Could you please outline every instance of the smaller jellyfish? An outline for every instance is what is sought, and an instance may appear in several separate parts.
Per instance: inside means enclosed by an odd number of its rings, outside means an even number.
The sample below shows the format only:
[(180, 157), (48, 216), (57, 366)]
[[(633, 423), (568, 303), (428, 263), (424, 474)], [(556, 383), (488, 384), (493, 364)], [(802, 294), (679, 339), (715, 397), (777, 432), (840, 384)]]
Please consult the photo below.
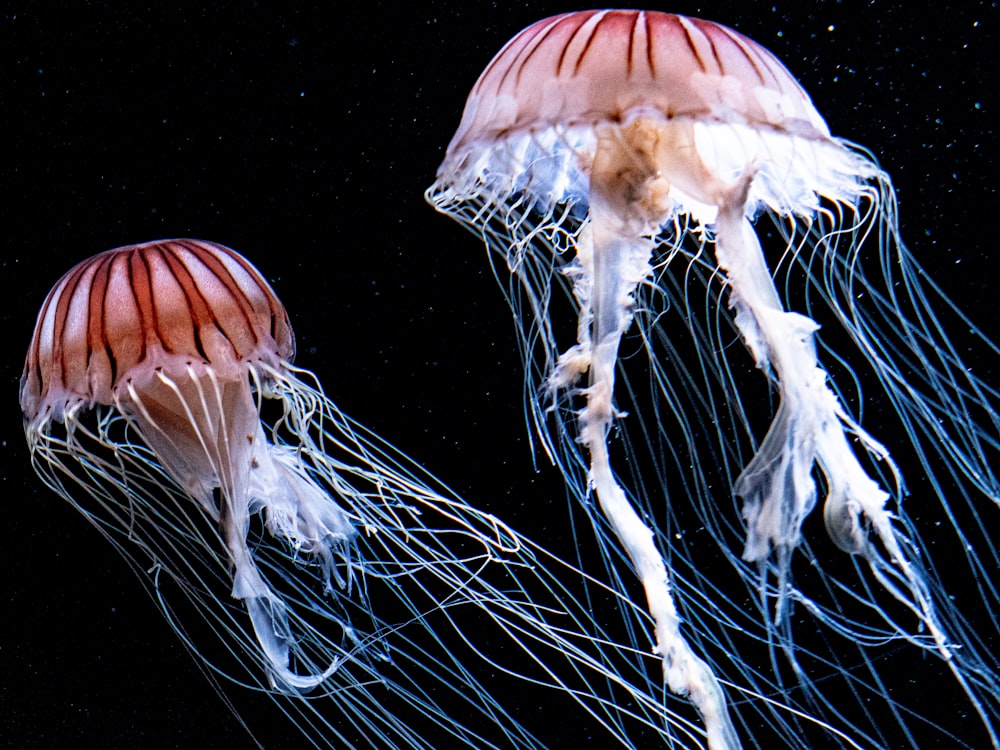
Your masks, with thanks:
[[(165, 240), (113, 249), (79, 263), (56, 284), (42, 306), (21, 379), (20, 400), (33, 467), (50, 488), (74, 505), (123, 554), (217, 687), (220, 678), (268, 692), (315, 747), (547, 747), (512, 709), (538, 685), (551, 688), (615, 735), (616, 696), (652, 715), (657, 708), (643, 694), (628, 702), (626, 686), (603, 695), (593, 685), (615, 686), (637, 660), (596, 624), (569, 588), (581, 575), (496, 519), (471, 507), (414, 462), (336, 409), (312, 374), (291, 364), (296, 347), (286, 311), (265, 279), (246, 259), (223, 245), (193, 240)], [(521, 688), (497, 689), (495, 680), (511, 676)]]
[[(996, 510), (997, 393), (963, 366), (937, 315), (969, 323), (928, 281), (899, 238), (891, 181), (865, 150), (833, 137), (805, 91), (770, 51), (717, 23), (657, 12), (607, 10), (569, 13), (540, 21), (519, 33), (493, 58), (474, 86), (427, 200), (484, 240), (519, 325), (528, 381), (527, 412), (542, 449), (565, 475), (569, 492), (591, 517), (616, 584), (627, 589), (612, 568), (623, 557), (642, 583), (665, 685), (695, 704), (712, 750), (741, 747), (741, 734), (764, 744), (811, 748), (810, 733), (859, 746), (916, 746), (925, 727), (948, 734), (886, 688), (877, 666), (888, 643), (910, 642), (940, 657), (996, 748), (998, 665), (985, 636), (975, 633), (944, 587), (933, 554), (901, 507), (905, 489), (893, 451), (868, 431), (880, 422), (860, 407), (879, 398), (903, 436), (898, 452), (927, 477), (920, 500), (951, 524), (962, 569), (974, 577), (999, 558), (983, 524), (963, 520)], [(710, 579), (684, 535), (692, 528), (710, 533), (744, 589)], [(827, 572), (803, 538), (803, 526), (822, 492), (828, 537), (846, 557)], [(795, 604), (828, 628), (836, 648), (803, 646), (791, 632)], [(760, 407), (768, 395), (744, 376), (737, 341), (777, 395), (777, 407), (761, 431)], [(820, 686), (833, 670), (847, 699), (841, 704)], [(987, 583), (978, 588), (985, 611), (997, 612), (997, 589)], [(814, 568), (792, 579), (797, 550)], [(722, 516), (740, 500), (743, 528)], [(612, 466), (614, 453), (633, 476), (629, 484)], [(762, 623), (746, 618), (755, 592)], [(968, 543), (968, 533), (983, 542), (981, 558)], [(885, 713), (865, 707), (870, 698), (884, 701)], [(770, 729), (759, 730), (749, 712), (765, 717)], [(564, 322), (576, 318), (571, 341)]]

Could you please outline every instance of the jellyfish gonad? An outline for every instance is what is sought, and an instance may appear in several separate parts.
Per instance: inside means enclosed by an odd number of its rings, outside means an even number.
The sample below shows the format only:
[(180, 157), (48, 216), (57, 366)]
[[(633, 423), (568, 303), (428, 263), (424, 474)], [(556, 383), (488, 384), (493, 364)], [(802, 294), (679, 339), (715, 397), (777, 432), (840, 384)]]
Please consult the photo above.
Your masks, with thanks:
[[(228, 680), (268, 692), (316, 747), (436, 748), (441, 747), (542, 748), (552, 743), (533, 734), (527, 716), (515, 716), (514, 699), (538, 686), (554, 687), (585, 719), (621, 734), (610, 719), (616, 696), (628, 697), (628, 682), (606, 696), (593, 685), (618, 685), (621, 673), (636, 669), (631, 651), (618, 649), (567, 588), (581, 575), (488, 514), (470, 507), (412, 461), (336, 409), (310, 373), (291, 364), (295, 346), (287, 314), (267, 282), (246, 259), (222, 245), (200, 241), (171, 240), (117, 248), (80, 263), (56, 284), (42, 307), (22, 378), (20, 397), (33, 465), (48, 485), (81, 511), (129, 562), (217, 687)], [(649, 696), (638, 692), (628, 703), (654, 714)], [(493, 682), (510, 675), (522, 687), (503, 692)]]
[[(526, 369), (529, 419), (541, 450), (566, 476), (569, 493), (590, 516), (622, 593), (630, 584), (614, 570), (622, 558), (638, 577), (654, 624), (646, 642), (662, 659), (662, 681), (698, 709), (708, 747), (773, 746), (918, 747), (932, 734), (955, 737), (909, 702), (912, 692), (888, 688), (882, 663), (904, 643), (937, 655), (964, 705), (979, 715), (983, 740), (997, 747), (998, 664), (987, 638), (997, 636), (997, 552), (981, 517), (997, 513), (998, 483), (990, 468), (998, 447), (997, 394), (963, 364), (943, 325), (955, 321), (992, 356), (998, 351), (929, 280), (899, 238), (892, 182), (867, 151), (832, 135), (808, 96), (778, 58), (751, 40), (717, 23), (655, 12), (587, 11), (547, 18), (520, 32), (497, 54), (474, 85), (427, 200), (482, 238), (518, 322)], [(948, 551), (932, 549), (901, 504), (908, 489), (926, 517), (936, 513), (950, 533)], [(802, 528), (821, 493), (829, 543), (804, 537)], [(966, 609), (958, 608), (944, 580), (976, 590)], [(729, 563), (715, 581), (699, 567), (721, 554)], [(751, 364), (764, 375), (777, 401), (749, 375)], [(970, 619), (980, 607), (987, 632), (977, 633)], [(823, 627), (804, 633), (803, 613)], [(903, 463), (917, 472), (904, 486)]]

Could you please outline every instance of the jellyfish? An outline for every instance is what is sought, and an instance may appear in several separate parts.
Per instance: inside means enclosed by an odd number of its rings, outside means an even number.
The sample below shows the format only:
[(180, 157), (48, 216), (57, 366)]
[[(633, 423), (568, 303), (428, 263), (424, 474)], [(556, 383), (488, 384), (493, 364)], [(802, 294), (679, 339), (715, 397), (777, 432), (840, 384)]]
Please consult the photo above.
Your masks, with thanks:
[[(909, 649), (935, 655), (926, 685), (954, 685), (960, 705), (981, 723), (978, 745), (998, 747), (997, 549), (988, 531), (1000, 494), (994, 470), (1000, 433), (996, 390), (964, 364), (945, 325), (956, 325), (994, 356), (998, 349), (939, 289), (902, 242), (892, 181), (866, 149), (833, 136), (805, 91), (774, 54), (721, 24), (659, 12), (606, 10), (569, 13), (536, 22), (508, 41), (477, 80), (426, 200), (485, 241), (495, 274), (515, 315), (526, 374), (526, 412), (536, 451), (564, 475), (569, 496), (595, 529), (608, 579), (625, 596), (637, 580), (652, 622), (632, 622), (635, 648), (653, 648), (663, 674), (643, 688), (653, 695), (660, 684), (692, 705), (704, 727), (699, 747), (916, 747), (957, 737), (914, 701), (915, 690), (891, 687), (892, 672)], [(809, 516), (821, 496), (827, 537), (818, 536)], [(935, 524), (921, 529), (908, 507)], [(949, 585), (968, 592), (959, 606)]]
[(473, 508), (412, 460), (338, 410), (311, 373), (292, 364), (296, 346), (286, 311), (263, 276), (243, 256), (220, 244), (193, 240), (163, 240), (113, 249), (85, 260), (60, 279), (43, 304), (26, 359), (19, 395), (33, 467), (48, 486), (76, 507), (124, 556), (222, 696), (235, 685), (269, 694), (314, 747), (442, 748), (544, 748), (553, 743), (535, 730), (521, 700), (535, 702), (540, 688), (564, 705), (565, 714), (625, 742), (617, 705), (628, 705), (630, 714), (654, 717), (659, 705), (621, 675), (639, 672), (644, 656), (615, 645), (615, 638), (579, 603), (586, 593), (573, 587), (585, 575), (489, 514)]

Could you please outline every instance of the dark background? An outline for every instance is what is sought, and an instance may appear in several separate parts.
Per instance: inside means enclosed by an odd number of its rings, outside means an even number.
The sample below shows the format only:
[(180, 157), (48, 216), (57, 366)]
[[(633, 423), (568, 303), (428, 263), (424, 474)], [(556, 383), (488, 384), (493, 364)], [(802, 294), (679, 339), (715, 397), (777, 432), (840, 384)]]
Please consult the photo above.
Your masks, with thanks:
[[(550, 471), (532, 472), (521, 408), (521, 375), (509, 312), (474, 238), (427, 206), (422, 198), (459, 118), (466, 94), (485, 64), (510, 36), (538, 18), (578, 7), (561, 3), (430, 3), (330, 2), (217, 2), (208, 7), (108, 2), (6, 3), (0, 18), (0, 184), (0, 308), (6, 347), (0, 361), (0, 503), (0, 747), (250, 747), (249, 740), (198, 671), (129, 569), (77, 513), (43, 487), (30, 472), (15, 394), (36, 310), (49, 288), (70, 265), (102, 249), (161, 237), (192, 236), (230, 244), (257, 264), (287, 304), (299, 341), (298, 363), (315, 371), (336, 404), (431, 468), (469, 499), (541, 538), (564, 520), (559, 479)], [(934, 276), (987, 330), (994, 325), (998, 199), (996, 171), (1000, 9), (992, 2), (778, 2), (675, 3), (661, 9), (711, 18), (735, 28), (773, 50), (807, 88), (834, 133), (867, 145), (895, 178), (905, 238)], [(246, 701), (244, 715), (267, 748), (289, 748), (301, 745), (268, 701)], [(540, 503), (557, 496), (547, 519)], [(979, 373), (999, 385), (1000, 373)]]

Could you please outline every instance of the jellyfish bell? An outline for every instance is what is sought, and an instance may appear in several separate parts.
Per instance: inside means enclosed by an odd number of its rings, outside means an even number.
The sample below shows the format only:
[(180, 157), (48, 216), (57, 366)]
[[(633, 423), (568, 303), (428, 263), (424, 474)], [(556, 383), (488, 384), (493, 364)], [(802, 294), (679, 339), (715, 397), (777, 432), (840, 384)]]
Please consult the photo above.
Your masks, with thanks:
[[(719, 24), (663, 13), (643, 13), (639, 25), (628, 11), (571, 13), (538, 22), (514, 37), (498, 54), (474, 86), (439, 173), (441, 191), (473, 190), (486, 203), (485, 190), (522, 192), (543, 210), (562, 202), (590, 202), (595, 192), (614, 203), (630, 195), (629, 205), (619, 206), (618, 214), (652, 209), (645, 222), (659, 225), (666, 219), (664, 199), (707, 222), (713, 219), (720, 200), (715, 196), (755, 161), (760, 171), (751, 193), (777, 206), (800, 200), (815, 209), (817, 186), (827, 192), (843, 189), (843, 175), (855, 174), (857, 162), (830, 138), (828, 128), (797, 81), (771, 53), (753, 41)], [(628, 169), (618, 171), (624, 159), (632, 162)]]
[(614, 716), (618, 699), (658, 733), (660, 704), (619, 680), (642, 660), (612, 639), (570, 592), (582, 574), (491, 515), (473, 508), (406, 456), (342, 413), (324, 394), (313, 374), (290, 363), (296, 349), (287, 314), (266, 280), (246, 259), (225, 246), (198, 240), (164, 240), (109, 250), (78, 264), (55, 285), (42, 306), (22, 377), (20, 397), (32, 463), (45, 483), (74, 506), (124, 555), (218, 690), (232, 682), (269, 694), (315, 747), (547, 747), (516, 707), (539, 686), (556, 689), (584, 723), (621, 738)]
[[(805, 660), (825, 668), (838, 663), (793, 641), (789, 610), (796, 603), (863, 652), (877, 697), (886, 696), (867, 646), (904, 639), (939, 655), (997, 747), (997, 663), (952, 602), (917, 531), (899, 506), (905, 489), (893, 453), (863, 426), (848, 401), (863, 402), (855, 367), (871, 374), (882, 397), (898, 412), (911, 456), (958, 486), (952, 498), (933, 472), (927, 491), (942, 507), (964, 549), (966, 532), (955, 521), (949, 505), (999, 497), (989, 458), (996, 449), (995, 392), (961, 365), (930, 303), (950, 315), (955, 307), (929, 284), (899, 238), (891, 181), (865, 150), (832, 136), (807, 94), (777, 58), (743, 35), (716, 23), (653, 11), (573, 12), (540, 21), (519, 33), (499, 52), (476, 82), (427, 200), (477, 234), (514, 275), (506, 294), (521, 328), (531, 419), (541, 447), (567, 477), (570, 493), (588, 507), (594, 496), (622, 551), (643, 585), (666, 683), (673, 692), (688, 695), (701, 714), (712, 749), (740, 746), (731, 713), (734, 689), (758, 697), (779, 692), (795, 719), (770, 705), (771, 726), (790, 747), (811, 746), (794, 724), (808, 714), (821, 730), (853, 743), (879, 736), (879, 718), (869, 728), (834, 706), (806, 673)], [(755, 638), (782, 648), (800, 686), (790, 693), (779, 668), (766, 679), (731, 653), (733, 623), (747, 622), (736, 599), (723, 608), (686, 547), (657, 525), (675, 474), (689, 499), (725, 554), (735, 541), (710, 493), (717, 477), (742, 501), (742, 559), (729, 557), (739, 576), (766, 601)], [(866, 564), (845, 566), (861, 580), (848, 584), (821, 570), (818, 592), (796, 586), (792, 576), (795, 551), (805, 547), (801, 529), (822, 490), (828, 538)], [(745, 387), (730, 339), (737, 335), (780, 399), (760, 442), (744, 407)], [(613, 469), (609, 452), (613, 425), (629, 458), (643, 451), (654, 469), (625, 486)], [(646, 349), (650, 394), (644, 395), (618, 352), (632, 329), (632, 349)], [(840, 326), (858, 364), (827, 348), (815, 318)], [(576, 310), (576, 342), (560, 341), (561, 290)], [(906, 707), (894, 712), (904, 742), (916, 743)], [(778, 261), (773, 271), (760, 238), (776, 238)], [(880, 266), (878, 276), (866, 276), (863, 251), (870, 248)], [(982, 571), (982, 559), (965, 549), (968, 571)], [(862, 682), (842, 666), (849, 695)], [(821, 362), (816, 343), (838, 372), (838, 381)], [(997, 607), (996, 592), (986, 587), (986, 608)], [(871, 615), (847, 615), (859, 600)], [(632, 376), (616, 393), (616, 372)], [(607, 536), (605, 521), (593, 515), (599, 536)], [(677, 347), (686, 330), (688, 353)]]

